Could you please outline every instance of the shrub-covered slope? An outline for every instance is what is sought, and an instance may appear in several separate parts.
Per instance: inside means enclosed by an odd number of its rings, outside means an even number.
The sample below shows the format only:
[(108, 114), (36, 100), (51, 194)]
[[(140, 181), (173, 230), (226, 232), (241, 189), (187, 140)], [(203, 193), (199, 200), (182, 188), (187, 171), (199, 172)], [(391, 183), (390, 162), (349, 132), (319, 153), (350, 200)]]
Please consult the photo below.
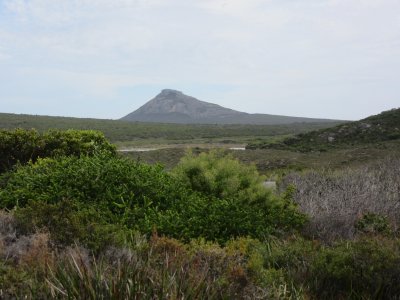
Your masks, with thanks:
[(359, 121), (342, 124), (334, 127), (300, 134), (294, 137), (289, 138), (277, 143), (261, 143), (248, 145), (248, 149), (265, 148), (269, 148), (295, 150), (304, 151), (321, 150), (363, 144), (382, 142), (390, 140), (400, 139), (400, 109), (392, 109)]

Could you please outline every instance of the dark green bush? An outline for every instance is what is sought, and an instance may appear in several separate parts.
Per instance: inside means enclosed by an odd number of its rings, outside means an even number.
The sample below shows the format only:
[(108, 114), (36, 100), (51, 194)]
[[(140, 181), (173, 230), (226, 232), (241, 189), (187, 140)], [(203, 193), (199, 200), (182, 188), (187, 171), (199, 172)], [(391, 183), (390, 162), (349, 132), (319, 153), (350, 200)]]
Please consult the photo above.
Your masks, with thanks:
[(308, 296), (307, 299), (397, 299), (400, 294), (400, 240), (376, 235), (374, 236), (364, 236), (358, 240), (340, 242), (334, 245), (324, 246), (317, 241), (310, 241), (297, 236), (293, 236), (287, 239), (272, 238), (258, 246), (263, 268), (259, 276), (264, 275), (266, 281), (272, 273), (274, 280), (289, 283), (288, 287), (294, 292), (299, 291), (305, 291)]
[(0, 204), (4, 207), (11, 208), (15, 206), (24, 207), (30, 201), (41, 201), (49, 203), (56, 203), (64, 199), (72, 199), (85, 204), (94, 204), (98, 207), (117, 215), (122, 214), (126, 208), (145, 207), (152, 203), (159, 207), (168, 205), (173, 192), (172, 181), (169, 175), (164, 172), (161, 167), (155, 167), (111, 156), (107, 154), (100, 154), (93, 157), (64, 157), (57, 159), (46, 158), (19, 168), (12, 174), (7, 174), (3, 183), (3, 188), (0, 192)]
[(396, 299), (400, 294), (400, 244), (398, 240), (389, 239), (380, 237), (368, 237), (352, 242), (346, 241), (332, 247), (322, 248), (319, 252), (312, 266), (312, 274), (310, 281), (312, 283), (312, 289), (319, 299), (336, 299), (340, 298), (363, 299)]
[[(31, 163), (1, 177), (0, 182), (0, 207), (10, 209), (17, 207), (17, 216), (29, 226), (60, 228), (52, 232), (60, 243), (70, 243), (73, 237), (90, 244), (84, 233), (93, 222), (103, 228), (107, 224), (119, 225), (148, 234), (155, 230), (160, 234), (186, 240), (193, 238), (203, 237), (209, 240), (216, 240), (222, 243), (235, 236), (247, 236), (263, 238), (269, 235), (288, 231), (300, 226), (304, 220), (304, 216), (299, 213), (288, 198), (281, 199), (257, 187), (247, 186), (248, 194), (242, 191), (246, 187), (239, 187), (233, 192), (226, 191), (227, 196), (222, 198), (192, 190), (183, 184), (180, 179), (167, 173), (159, 166), (152, 166), (102, 153), (94, 156), (71, 157), (39, 159), (36, 163)], [(72, 234), (66, 234), (69, 229)], [(47, 217), (50, 213), (54, 217)]]
[(38, 158), (51, 157), (62, 155), (70, 156), (91, 155), (98, 151), (107, 151), (111, 153), (115, 153), (115, 147), (109, 143), (101, 132), (92, 131), (88, 130), (84, 131), (73, 130), (61, 131), (51, 130), (41, 135), (35, 130), (16, 129), (12, 131), (4, 130), (0, 130), (0, 174), (13, 168), (17, 163), (24, 164), (31, 160), (35, 162)]
[(56, 159), (46, 158), (19, 168), (14, 173), (5, 175), (2, 181), (3, 187), (0, 191), (0, 206), (10, 209), (14, 207), (22, 208), (33, 202), (37, 202), (49, 204), (56, 204), (68, 198), (78, 205), (75, 210), (81, 210), (82, 206), (86, 207), (93, 206), (105, 221), (111, 223), (121, 223), (151, 231), (153, 226), (147, 218), (154, 220), (157, 216), (159, 211), (165, 210), (170, 207), (171, 203), (183, 196), (184, 192), (175, 184), (171, 177), (158, 166), (152, 166), (112, 156), (103, 153), (92, 157), (87, 156), (81, 157), (64, 157)]
[(367, 213), (361, 218), (356, 222), (355, 226), (357, 230), (361, 233), (372, 234), (386, 234), (390, 233), (390, 226), (387, 217), (372, 213)]

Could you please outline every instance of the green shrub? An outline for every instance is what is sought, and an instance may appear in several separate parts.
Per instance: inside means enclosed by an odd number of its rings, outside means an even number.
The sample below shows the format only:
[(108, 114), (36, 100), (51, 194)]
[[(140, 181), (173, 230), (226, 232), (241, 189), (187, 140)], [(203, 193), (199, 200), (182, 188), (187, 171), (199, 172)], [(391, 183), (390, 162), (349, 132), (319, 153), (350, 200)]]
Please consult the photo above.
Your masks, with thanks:
[(29, 235), (44, 228), (50, 233), (50, 238), (54, 245), (59, 246), (73, 245), (76, 241), (94, 251), (97, 252), (111, 245), (120, 246), (124, 245), (132, 231), (119, 224), (108, 223), (103, 216), (103, 212), (99, 212), (95, 206), (84, 205), (83, 203), (66, 199), (60, 201), (55, 203), (50, 203), (34, 201), (29, 201), (25, 207), (16, 210), (14, 213), (17, 223), (18, 235)]
[(386, 234), (390, 233), (390, 226), (387, 217), (372, 213), (367, 213), (361, 218), (356, 222), (355, 226), (358, 231), (362, 233), (373, 234)]
[(400, 245), (398, 240), (392, 240), (385, 238), (374, 238), (370, 237), (351, 242), (343, 242), (333, 247), (322, 248), (319, 252), (312, 266), (312, 275), (310, 279), (312, 286), (313, 293), (317, 294), (317, 298), (332, 299), (342, 298), (363, 299), (395, 299), (400, 293)]
[(17, 129), (13, 131), (0, 130), (0, 174), (10, 169), (18, 163), (18, 162), (25, 163), (39, 155), (38, 153), (41, 146), (40, 136), (38, 132), (34, 130), (29, 130)]
[(300, 228), (306, 220), (305, 216), (299, 212), (292, 200), (294, 191), (291, 186), (283, 196), (277, 196), (263, 186), (264, 177), (259, 175), (255, 167), (242, 164), (237, 160), (218, 151), (212, 151), (208, 153), (201, 153), (198, 157), (189, 152), (173, 171), (174, 176), (188, 187), (207, 197), (208, 201), (203, 209), (208, 218), (209, 224), (203, 224), (204, 230), (215, 230), (214, 224), (223, 221), (227, 226), (217, 227), (225, 231), (220, 235), (231, 236), (238, 236), (249, 235), (259, 238), (264, 238), (271, 234), (276, 234)]
[(3, 188), (0, 192), (0, 204), (4, 207), (11, 208), (15, 206), (24, 207), (30, 201), (41, 201), (49, 203), (56, 203), (64, 199), (72, 199), (85, 204), (95, 204), (99, 209), (104, 208), (105, 212), (109, 212), (121, 216), (125, 212), (125, 208), (138, 209), (154, 203), (159, 207), (165, 207), (172, 201), (171, 197), (174, 191), (172, 185), (173, 181), (159, 166), (155, 167), (115, 157), (103, 153), (92, 157), (64, 157), (56, 159), (48, 158), (39, 160), (35, 163), (30, 163), (26, 166), (19, 168), (12, 174), (7, 174), (3, 184)]
[(34, 280), (34, 276), (22, 268), (18, 268), (14, 266), (6, 264), (6, 261), (0, 260), (0, 298), (5, 299), (22, 299), (34, 292), (33, 287), (39, 284)]
[[(224, 197), (218, 197), (212, 193), (201, 193), (182, 183), (179, 176), (173, 176), (166, 172), (159, 166), (152, 166), (102, 153), (94, 156), (46, 158), (19, 168), (15, 172), (6, 174), (0, 177), (0, 207), (11, 209), (16, 207), (18, 216), (28, 228), (34, 226), (48, 228), (56, 240), (62, 244), (69, 244), (75, 238), (89, 246), (92, 241), (97, 248), (98, 242), (88, 240), (88, 228), (103, 229), (106, 224), (112, 224), (149, 234), (155, 230), (159, 233), (184, 240), (201, 237), (207, 239), (224, 243), (233, 237), (244, 236), (264, 238), (271, 234), (278, 234), (298, 228), (304, 221), (304, 216), (297, 212), (296, 208), (292, 203), (290, 193), (281, 198), (273, 195), (256, 182), (248, 183), (243, 186), (235, 187), (230, 191), (225, 187)], [(244, 183), (252, 180), (250, 174), (248, 179), (242, 178)], [(246, 167), (237, 164), (238, 168), (246, 169)]]
[(9, 209), (16, 208), (16, 214), (26, 228), (33, 226), (48, 228), (58, 242), (69, 244), (75, 238), (83, 243), (90, 235), (88, 229), (103, 230), (106, 225), (120, 225), (150, 233), (157, 225), (163, 211), (173, 208), (173, 202), (179, 200), (186, 200), (186, 190), (181, 188), (161, 167), (147, 165), (116, 157), (103, 153), (95, 156), (52, 158), (40, 159), (35, 163), (30, 163), (10, 174), (3, 175), (2, 186), (0, 190), (0, 206)]
[(84, 155), (92, 155), (98, 151), (106, 151), (115, 154), (115, 147), (108, 142), (102, 133), (88, 130), (84, 131), (73, 130), (61, 131), (51, 130), (41, 135), (35, 130), (16, 129), (12, 131), (0, 130), (0, 174), (13, 168), (17, 163), (24, 164), (31, 160), (35, 162), (38, 158), (51, 157), (62, 155), (73, 155), (77, 156)]
[[(288, 295), (305, 294), (312, 299), (396, 299), (400, 293), (400, 241), (392, 238), (375, 236), (363, 236), (360, 240), (350, 241), (343, 241), (331, 246), (323, 246), (316, 241), (307, 240), (297, 236), (293, 236), (287, 239), (272, 238), (260, 245), (253, 246), (246, 253), (251, 253), (248, 263), (256, 261), (257, 278), (262, 279), (270, 284), (284, 285), (288, 291)], [(253, 256), (257, 253), (257, 259)]]
[(247, 166), (242, 164), (237, 160), (223, 152), (215, 151), (208, 153), (202, 153), (196, 156), (189, 152), (181, 161), (174, 170), (175, 176), (189, 187), (194, 190), (211, 197), (215, 197), (221, 199), (230, 198), (234, 197), (241, 201), (252, 202), (262, 201), (266, 198), (271, 198), (270, 192), (262, 186), (264, 178), (258, 174), (255, 166)]

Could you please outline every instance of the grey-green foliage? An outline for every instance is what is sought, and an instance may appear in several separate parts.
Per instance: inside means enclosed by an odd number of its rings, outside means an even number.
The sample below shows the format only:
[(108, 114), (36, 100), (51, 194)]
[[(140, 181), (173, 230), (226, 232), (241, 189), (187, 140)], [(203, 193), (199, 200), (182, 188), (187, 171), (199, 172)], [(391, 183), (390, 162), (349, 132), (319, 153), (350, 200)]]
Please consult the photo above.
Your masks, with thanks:
[[(289, 230), (299, 228), (305, 223), (306, 217), (299, 212), (292, 200), (292, 193), (290, 189), (282, 196), (275, 195), (263, 186), (264, 177), (260, 176), (254, 166), (241, 164), (237, 159), (218, 151), (212, 151), (208, 153), (201, 153), (198, 157), (189, 152), (174, 170), (174, 176), (188, 187), (210, 198), (208, 206), (221, 213), (221, 218), (227, 218), (231, 224), (238, 224), (235, 228), (241, 230), (241, 234), (245, 234), (251, 227), (256, 237), (265, 237), (266, 232), (275, 234)], [(230, 227), (225, 230), (230, 233)]]
[(246, 166), (231, 156), (225, 154), (221, 151), (212, 151), (209, 153), (202, 153), (197, 156), (190, 152), (185, 156), (174, 170), (174, 175), (187, 186), (206, 195), (221, 199), (234, 197), (241, 200), (250, 202), (268, 199), (273, 200), (271, 192), (263, 187), (264, 177), (259, 174), (253, 165)]

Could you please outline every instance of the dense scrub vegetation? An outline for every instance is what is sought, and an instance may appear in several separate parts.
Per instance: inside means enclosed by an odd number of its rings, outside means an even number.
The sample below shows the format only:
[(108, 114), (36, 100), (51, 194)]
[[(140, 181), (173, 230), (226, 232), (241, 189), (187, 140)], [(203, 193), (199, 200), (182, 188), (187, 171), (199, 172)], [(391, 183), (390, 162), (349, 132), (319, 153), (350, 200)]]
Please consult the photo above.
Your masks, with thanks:
[[(7, 209), (18, 208), (18, 216), (29, 222), (27, 229), (45, 225), (51, 231), (57, 228), (52, 223), (66, 218), (77, 219), (74, 223), (65, 220), (55, 233), (64, 239), (69, 236), (67, 232), (77, 232), (70, 237), (77, 239), (80, 224), (97, 225), (118, 225), (150, 234), (154, 229), (161, 234), (185, 240), (201, 237), (223, 243), (236, 236), (250, 236), (258, 238), (298, 228), (304, 221), (304, 217), (296, 211), (296, 207), (290, 203), (289, 197), (283, 198), (275, 196), (262, 188), (262, 183), (254, 169), (241, 166), (242, 173), (236, 174), (235, 170), (239, 169), (238, 163), (231, 159), (221, 159), (221, 165), (227, 166), (218, 175), (225, 193), (221, 190), (200, 189), (196, 186), (187, 186), (183, 179), (184, 175), (178, 173), (173, 177), (158, 166), (151, 166), (106, 154), (99, 154), (92, 157), (67, 157), (40, 159), (36, 162), (19, 168), (14, 172), (1, 177), (0, 206)], [(190, 174), (190, 179), (199, 183), (204, 181), (204, 175), (199, 172)], [(89, 230), (82, 230), (83, 240), (93, 237)], [(57, 242), (73, 242), (68, 239)], [(68, 224), (75, 226), (69, 229)], [(229, 164), (234, 166), (229, 170)], [(70, 217), (65, 212), (70, 211)], [(46, 216), (51, 211), (51, 217)], [(226, 186), (228, 182), (233, 186)]]
[(364, 144), (368, 144), (400, 139), (400, 108), (383, 112), (380, 114), (366, 118), (362, 120), (338, 125), (337, 126), (299, 134), (296, 136), (287, 138), (280, 142), (252, 143), (247, 146), (250, 149), (265, 148), (294, 150), (303, 152), (312, 151), (325, 151), (329, 149)]
[(0, 128), (7, 129), (21, 128), (26, 129), (36, 128), (40, 132), (44, 132), (50, 129), (67, 130), (67, 129), (84, 130), (99, 130), (112, 142), (138, 141), (145, 140), (147, 144), (150, 139), (155, 139), (159, 142), (191, 142), (195, 139), (212, 140), (218, 139), (219, 141), (228, 143), (233, 142), (237, 139), (241, 140), (246, 137), (253, 139), (300, 133), (327, 127), (335, 125), (333, 122), (321, 123), (302, 123), (282, 125), (218, 125), (168, 124), (146, 123), (133, 122), (110, 120), (88, 119), (57, 117), (25, 115), (8, 114), (0, 113)]
[[(170, 173), (158, 165), (150, 165), (118, 156), (111, 148), (97, 147), (93, 151), (64, 153), (62, 149), (81, 149), (88, 141), (66, 139), (57, 155), (48, 155), (30, 161), (22, 160), (0, 176), (0, 298), (113, 299), (397, 299), (400, 294), (400, 240), (398, 236), (400, 181), (400, 159), (395, 157), (353, 170), (293, 173), (283, 176), (276, 192), (262, 187), (263, 179), (253, 165), (244, 165), (231, 156), (212, 151), (198, 155), (189, 152)], [(16, 131), (8, 134), (20, 136), (22, 132)]]
[[(400, 139), (374, 144), (369, 144), (333, 149), (321, 152), (320, 151), (304, 152), (274, 149), (259, 149), (242, 151), (232, 150), (223, 150), (228, 154), (245, 164), (255, 164), (258, 172), (269, 177), (274, 177), (278, 174), (287, 173), (292, 171), (309, 170), (319, 170), (328, 168), (341, 170), (344, 167), (355, 168), (384, 159), (391, 156), (398, 156), (400, 152)], [(151, 164), (161, 163), (169, 170), (174, 169), (187, 152), (184, 148), (167, 148), (152, 151), (142, 152), (127, 152), (121, 154), (134, 160), (139, 160)], [(198, 154), (204, 152), (210, 152), (209, 148), (196, 147), (192, 149), (193, 153)]]
[(329, 246), (318, 242), (294, 236), (283, 239), (270, 238), (262, 241), (248, 238), (239, 238), (228, 242), (225, 246), (196, 239), (185, 244), (174, 239), (154, 235), (149, 238), (134, 233), (124, 242), (124, 246), (109, 245), (96, 254), (85, 248), (75, 245), (57, 250), (52, 246), (53, 242), (48, 234), (37, 232), (30, 235), (14, 235), (18, 228), (13, 227), (17, 223), (10, 214), (0, 213), (0, 240), (2, 244), (0, 254), (0, 294), (3, 298), (18, 297), (35, 299), (40, 298), (75, 299), (186, 299), (371, 299), (397, 299), (399, 294), (400, 254), (400, 241), (386, 236), (364, 236), (348, 241), (338, 241)]
[(14, 131), (0, 130), (0, 174), (14, 167), (17, 163), (24, 164), (30, 161), (34, 162), (39, 158), (61, 156), (71, 156), (92, 155), (96, 152), (101, 151), (115, 153), (115, 147), (107, 141), (102, 133), (93, 131), (78, 131), (74, 130), (60, 131), (51, 130), (41, 134), (34, 130), (15, 129)]

